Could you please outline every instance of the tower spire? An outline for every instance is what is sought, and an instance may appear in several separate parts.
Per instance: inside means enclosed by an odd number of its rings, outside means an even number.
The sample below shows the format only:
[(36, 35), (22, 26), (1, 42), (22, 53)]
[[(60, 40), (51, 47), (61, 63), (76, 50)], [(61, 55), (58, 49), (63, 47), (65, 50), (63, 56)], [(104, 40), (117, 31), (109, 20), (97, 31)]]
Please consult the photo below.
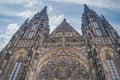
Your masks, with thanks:
[(85, 3), (84, 5), (84, 12), (89, 12), (90, 10), (90, 9)]
[(47, 6), (45, 6), (42, 10), (34, 15), (34, 18), (40, 18), (42, 15), (47, 16)]
[(47, 14), (47, 6), (46, 6), (41, 10), (40, 14), (48, 15)]

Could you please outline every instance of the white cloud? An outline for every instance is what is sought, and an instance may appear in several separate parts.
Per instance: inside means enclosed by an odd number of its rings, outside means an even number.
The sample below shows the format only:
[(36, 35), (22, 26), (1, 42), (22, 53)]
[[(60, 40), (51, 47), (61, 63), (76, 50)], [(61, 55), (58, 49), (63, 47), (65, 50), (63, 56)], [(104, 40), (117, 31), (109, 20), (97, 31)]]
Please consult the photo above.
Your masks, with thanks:
[(9, 41), (10, 39), (13, 35), (18, 29), (19, 28), (17, 24), (18, 23), (13, 23), (15, 24), (9, 24), (7, 27), (7, 28), (6, 32), (0, 35), (0, 49), (1, 51), (4, 46), (5, 48), (5, 46)]
[(30, 7), (30, 8), (34, 6), (33, 5), (37, 3), (36, 1), (32, 1), (34, 2), (29, 2), (25, 5), (23, 6), (27, 8)]
[(48, 12), (51, 12), (53, 9), (54, 8), (50, 5), (48, 5)]
[(15, 14), (18, 16), (25, 18), (32, 17), (34, 14), (35, 13), (30, 10), (28, 10)]
[(41, 0), (1, 0), (0, 3), (0, 4), (4, 4), (8, 3), (9, 4), (19, 4), (23, 5), (23, 6), (28, 8), (29, 6), (31, 8), (32, 7), (36, 4), (39, 4), (43, 1)]
[(50, 23), (50, 30), (51, 28), (50, 32), (51, 32), (61, 23), (64, 18), (64, 15), (62, 13), (61, 15), (55, 16), (55, 15), (51, 17), (50, 18), (49, 25)]
[(42, 5), (43, 4), (42, 0), (25, 0), (26, 2), (27, 3), (23, 6), (26, 8), (32, 8), (36, 6)]
[[(5, 1), (1, 0), (0, 1), (0, 5), (1, 3), (0, 7), (1, 11), (0, 10), (0, 14), (7, 16), (13, 16), (17, 17), (18, 16), (24, 18), (32, 17), (33, 15), (34, 13), (35, 15), (36, 11), (37, 11), (42, 8), (39, 8), (43, 6), (42, 0), (3, 0)], [(16, 6), (17, 8), (12, 7), (12, 5), (15, 5), (14, 4), (19, 6)], [(50, 10), (52, 10), (51, 6), (50, 5)], [(7, 5), (8, 6), (3, 6), (3, 5)], [(20, 9), (17, 9), (18, 8)]]
[(14, 32), (15, 34), (16, 31), (16, 29), (17, 31), (19, 27), (18, 27), (17, 23), (13, 24), (9, 24), (7, 28), (7, 30), (5, 34), (8, 35), (12, 36)]
[(97, 7), (104, 8), (113, 9), (111, 10), (119, 11), (120, 9), (120, 0), (113, 0), (115, 1), (111, 0), (53, 0), (51, 1), (63, 2), (70, 3), (83, 4), (81, 5), (85, 4)]
[(12, 3), (22, 3), (27, 1), (24, 0), (4, 0), (5, 2)]

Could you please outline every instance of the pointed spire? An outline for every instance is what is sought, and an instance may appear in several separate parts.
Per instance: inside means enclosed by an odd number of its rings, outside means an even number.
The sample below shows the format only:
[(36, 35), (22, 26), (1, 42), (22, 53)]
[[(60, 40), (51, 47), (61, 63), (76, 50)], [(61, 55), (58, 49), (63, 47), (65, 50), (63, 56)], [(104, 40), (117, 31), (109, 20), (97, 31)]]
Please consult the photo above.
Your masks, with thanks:
[(47, 15), (47, 6), (46, 6), (41, 10), (40, 14)]
[(90, 9), (85, 3), (84, 5), (84, 12), (89, 12), (90, 10)]
[(42, 14), (43, 15), (47, 16), (47, 6), (45, 6), (42, 10), (34, 15), (34, 18), (40, 18)]

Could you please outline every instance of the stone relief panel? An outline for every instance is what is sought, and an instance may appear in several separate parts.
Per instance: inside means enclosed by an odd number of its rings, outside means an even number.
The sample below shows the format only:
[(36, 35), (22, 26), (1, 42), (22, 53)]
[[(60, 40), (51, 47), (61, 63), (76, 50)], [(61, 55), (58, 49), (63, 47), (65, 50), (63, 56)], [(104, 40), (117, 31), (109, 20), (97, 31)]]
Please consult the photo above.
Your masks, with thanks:
[(78, 61), (72, 59), (62, 58), (57, 60), (51, 61), (50, 61), (42, 67), (40, 72), (39, 73), (39, 80), (79, 80), (77, 79), (82, 80), (88, 80), (88, 71), (87, 71), (85, 66)]
[[(88, 69), (85, 62), (83, 60), (82, 62), (82, 58), (80, 61), (80, 56), (76, 54), (73, 52), (65, 50), (61, 50), (57, 52), (55, 52), (49, 56), (44, 60), (46, 61), (41, 63), (43, 63), (41, 67), (40, 66), (40, 71), (38, 72), (39, 80), (89, 80), (88, 75), (89, 77), (88, 70)], [(38, 80), (38, 77), (37, 78)]]

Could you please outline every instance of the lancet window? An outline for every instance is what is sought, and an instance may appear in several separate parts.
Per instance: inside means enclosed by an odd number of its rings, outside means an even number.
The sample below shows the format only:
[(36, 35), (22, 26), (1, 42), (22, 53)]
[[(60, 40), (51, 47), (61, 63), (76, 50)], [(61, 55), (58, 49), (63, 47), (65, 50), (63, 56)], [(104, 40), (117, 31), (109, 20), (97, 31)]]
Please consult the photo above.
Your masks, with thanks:
[(107, 59), (107, 64), (112, 78), (112, 80), (120, 80), (120, 78), (118, 72), (118, 71), (115, 64), (113, 59), (112, 58), (108, 56)]
[(16, 78), (20, 69), (22, 62), (16, 62), (14, 66), (10, 76), (9, 79), (10, 80), (16, 80)]

